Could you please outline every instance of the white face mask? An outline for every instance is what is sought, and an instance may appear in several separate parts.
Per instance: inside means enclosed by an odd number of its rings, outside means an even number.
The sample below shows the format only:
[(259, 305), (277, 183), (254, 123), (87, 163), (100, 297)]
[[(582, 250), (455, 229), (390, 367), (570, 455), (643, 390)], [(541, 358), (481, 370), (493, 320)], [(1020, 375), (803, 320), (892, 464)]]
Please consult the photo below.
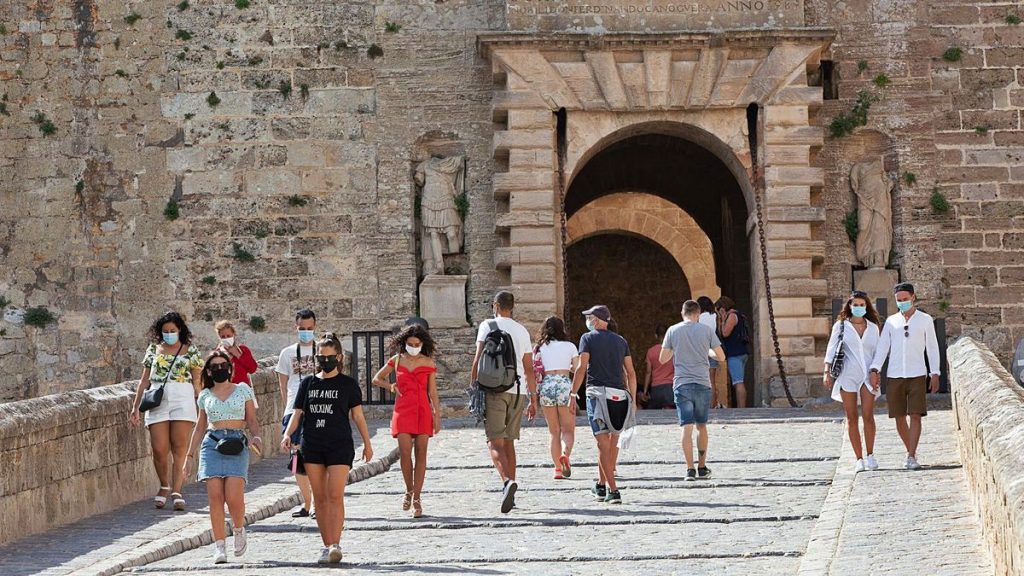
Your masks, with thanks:
[(227, 338), (221, 338), (220, 341), (221, 345), (225, 347), (230, 347), (234, 346), (235, 337), (231, 337)]
[(407, 344), (405, 347), (406, 352), (412, 356), (416, 356), (419, 355), (422, 349), (422, 346), (416, 347)]

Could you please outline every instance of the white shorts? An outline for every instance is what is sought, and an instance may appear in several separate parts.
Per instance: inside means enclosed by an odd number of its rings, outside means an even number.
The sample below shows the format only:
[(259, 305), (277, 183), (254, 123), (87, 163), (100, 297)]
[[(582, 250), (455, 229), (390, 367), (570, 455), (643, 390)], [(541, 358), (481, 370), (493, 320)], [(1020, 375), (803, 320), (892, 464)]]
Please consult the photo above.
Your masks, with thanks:
[(167, 421), (183, 421), (196, 422), (198, 417), (196, 401), (192, 384), (172, 381), (166, 384), (162, 401), (159, 406), (145, 413), (145, 425), (149, 426), (156, 423)]

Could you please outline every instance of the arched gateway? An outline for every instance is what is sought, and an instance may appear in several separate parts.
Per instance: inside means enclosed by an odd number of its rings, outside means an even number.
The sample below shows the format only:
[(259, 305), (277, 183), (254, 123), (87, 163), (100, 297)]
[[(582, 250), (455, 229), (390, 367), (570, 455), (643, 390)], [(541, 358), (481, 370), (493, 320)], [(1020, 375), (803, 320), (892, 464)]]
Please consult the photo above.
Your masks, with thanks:
[(682, 271), (689, 296), (727, 294), (750, 313), (756, 334), (753, 352), (757, 400), (785, 404), (780, 388), (771, 378), (777, 374), (769, 332), (760, 245), (755, 224), (755, 193), (761, 176), (766, 256), (780, 343), (794, 395), (808, 396), (809, 376), (819, 374), (828, 318), (813, 311), (823, 309), (828, 287), (819, 270), (826, 250), (816, 230), (825, 217), (819, 202), (823, 174), (810, 161), (823, 139), (821, 128), (809, 124), (809, 111), (821, 103), (821, 89), (807, 86), (807, 69), (815, 68), (832, 35), (825, 30), (794, 29), (708, 33), (538, 34), (498, 33), (479, 37), (480, 51), (492, 63), (496, 88), (494, 96), (494, 155), (502, 172), (494, 174), (494, 194), (498, 209), (496, 266), (519, 297), (519, 316), (530, 324), (552, 313), (566, 314), (580, 308), (567, 277), (574, 265), (574, 243), (585, 236), (611, 242), (625, 234), (644, 238), (651, 249), (667, 252)]

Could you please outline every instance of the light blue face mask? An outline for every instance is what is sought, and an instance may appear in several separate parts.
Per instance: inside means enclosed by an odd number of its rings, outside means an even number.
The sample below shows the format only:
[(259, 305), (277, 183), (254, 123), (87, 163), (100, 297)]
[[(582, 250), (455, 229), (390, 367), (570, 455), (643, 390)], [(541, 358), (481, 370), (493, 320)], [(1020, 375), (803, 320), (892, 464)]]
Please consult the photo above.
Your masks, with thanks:
[(315, 337), (314, 330), (304, 330), (300, 329), (298, 332), (298, 336), (299, 342), (303, 344), (307, 344), (313, 341)]
[(179, 339), (179, 333), (175, 332), (162, 332), (162, 338), (165, 344), (173, 346), (178, 343)]
[(593, 331), (595, 328), (593, 321), (587, 319), (586, 323), (586, 327), (588, 331)]
[(897, 307), (901, 313), (905, 313), (913, 307), (913, 303), (910, 299), (905, 301), (897, 301)]
[(851, 312), (854, 317), (861, 318), (865, 316), (867, 311), (866, 306), (851, 306)]

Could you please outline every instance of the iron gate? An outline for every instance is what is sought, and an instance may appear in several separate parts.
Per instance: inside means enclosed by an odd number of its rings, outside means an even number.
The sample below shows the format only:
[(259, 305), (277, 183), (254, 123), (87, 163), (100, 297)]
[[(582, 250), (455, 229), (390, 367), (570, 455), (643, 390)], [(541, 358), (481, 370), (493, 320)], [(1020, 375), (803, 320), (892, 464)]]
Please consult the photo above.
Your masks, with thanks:
[[(386, 342), (392, 335), (392, 331), (353, 331), (352, 336), (352, 356), (351, 361), (352, 375), (364, 390), (363, 396), (365, 404), (376, 405), (394, 404), (395, 395), (385, 389), (373, 386), (372, 381), (374, 375), (387, 361)], [(395, 371), (390, 376), (390, 382), (395, 382)]]

